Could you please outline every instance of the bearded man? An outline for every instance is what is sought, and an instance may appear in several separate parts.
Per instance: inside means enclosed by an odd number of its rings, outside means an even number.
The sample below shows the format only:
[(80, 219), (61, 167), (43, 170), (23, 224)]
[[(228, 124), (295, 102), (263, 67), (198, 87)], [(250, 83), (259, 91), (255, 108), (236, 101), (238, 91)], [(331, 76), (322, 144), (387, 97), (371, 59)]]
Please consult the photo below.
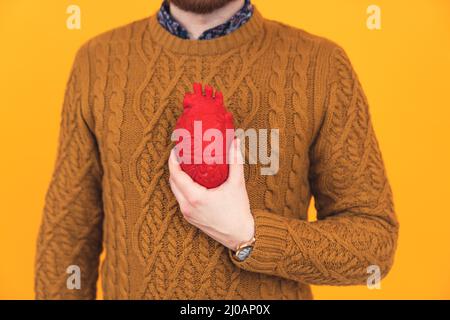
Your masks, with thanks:
[[(344, 50), (332, 41), (263, 17), (250, 0), (169, 0), (154, 15), (102, 34), (85, 43), (77, 53), (67, 86), (63, 107), (57, 160), (48, 192), (37, 247), (35, 292), (38, 299), (95, 299), (101, 251), (105, 252), (101, 272), (104, 297), (108, 299), (312, 299), (310, 285), (353, 285), (366, 283), (369, 270), (377, 270), (381, 278), (385, 276), (393, 264), (398, 232), (391, 191), (369, 113), (368, 103), (356, 74)], [(228, 179), (216, 188), (205, 188), (184, 172), (172, 150), (171, 132), (183, 110), (183, 98), (194, 83), (209, 84), (204, 93), (197, 85), (195, 94), (201, 99), (219, 99), (233, 116), (235, 128), (279, 130), (278, 145), (266, 148), (278, 153), (279, 171), (261, 175), (261, 163), (249, 163), (249, 156), (238, 151), (239, 142), (236, 138), (230, 146), (230, 157), (243, 160), (229, 163)], [(308, 207), (314, 196), (317, 221), (307, 221)], [(68, 276), (79, 276), (79, 286), (68, 286)], [(223, 95), (213, 94), (212, 88), (220, 90)]]

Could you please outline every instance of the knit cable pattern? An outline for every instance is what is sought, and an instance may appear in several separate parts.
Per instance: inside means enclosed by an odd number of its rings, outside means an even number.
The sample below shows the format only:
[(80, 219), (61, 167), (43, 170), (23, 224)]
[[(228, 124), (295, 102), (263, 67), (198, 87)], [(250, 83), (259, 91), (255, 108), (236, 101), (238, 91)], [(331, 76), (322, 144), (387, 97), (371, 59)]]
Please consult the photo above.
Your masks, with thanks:
[[(255, 8), (254, 16), (243, 26), (229, 35), (204, 42), (187, 42), (169, 34), (159, 25), (155, 16), (140, 20), (97, 36), (86, 43), (77, 53), (68, 82), (63, 105), (58, 152), (53, 175), (47, 194), (37, 246), (35, 296), (40, 299), (95, 298), (101, 248), (106, 252), (101, 269), (104, 296), (108, 299), (311, 299), (310, 284), (342, 285), (365, 284), (368, 266), (378, 265), (384, 277), (392, 266), (398, 231), (391, 191), (370, 116), (368, 104), (359, 80), (345, 52), (336, 44), (298, 29), (264, 19)], [(240, 263), (230, 258), (231, 252), (185, 221), (169, 186), (167, 160), (173, 143), (169, 140), (176, 121), (182, 110), (182, 98), (195, 82), (208, 83), (223, 92), (225, 104), (234, 115), (236, 127), (244, 129), (278, 129), (280, 141), (279, 156), (280, 170), (274, 175), (260, 175), (261, 163), (249, 165), (250, 153), (246, 154), (245, 175), (250, 202), (256, 225), (256, 245), (249, 258)], [(68, 289), (66, 268), (77, 264), (81, 270), (81, 290)], [(315, 200), (318, 221), (307, 222), (307, 211), (312, 196)], [(268, 152), (277, 152), (270, 144)]]

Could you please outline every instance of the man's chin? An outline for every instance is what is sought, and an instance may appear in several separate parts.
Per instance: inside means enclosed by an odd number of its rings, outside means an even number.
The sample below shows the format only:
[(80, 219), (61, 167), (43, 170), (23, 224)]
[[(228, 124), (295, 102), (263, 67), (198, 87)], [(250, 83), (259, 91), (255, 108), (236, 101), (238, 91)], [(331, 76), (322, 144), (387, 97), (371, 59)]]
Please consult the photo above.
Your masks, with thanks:
[(229, 3), (237, 0), (168, 0), (182, 10), (194, 13), (201, 14), (207, 14), (212, 12), (223, 7)]

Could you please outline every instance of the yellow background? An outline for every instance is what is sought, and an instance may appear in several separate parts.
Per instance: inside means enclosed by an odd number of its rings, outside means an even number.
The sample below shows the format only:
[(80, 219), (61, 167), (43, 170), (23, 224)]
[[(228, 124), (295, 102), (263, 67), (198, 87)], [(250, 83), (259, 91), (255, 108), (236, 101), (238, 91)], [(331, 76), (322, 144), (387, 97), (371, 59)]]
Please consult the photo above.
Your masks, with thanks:
[[(316, 299), (389, 299), (450, 299), (450, 128), (450, 0), (371, 0), (288, 0), (274, 1), (254, 0), (263, 15), (332, 39), (342, 45), (348, 53), (359, 75), (371, 105), (371, 111), (393, 189), (396, 207), (401, 224), (399, 244), (395, 265), (388, 277), (382, 281), (382, 290), (370, 290), (365, 287), (313, 287)], [(149, 15), (159, 7), (160, 0), (140, 0), (120, 1), (96, 0), (50, 1), (0, 0), (0, 134), (1, 140), (0, 175), (0, 299), (33, 298), (33, 268), (36, 238), (45, 194), (53, 168), (64, 88), (76, 49), (87, 39), (101, 32)], [(382, 31), (369, 31), (366, 26), (366, 8), (373, 3), (382, 8)], [(74, 3), (81, 7), (81, 30), (66, 29), (66, 7)]]

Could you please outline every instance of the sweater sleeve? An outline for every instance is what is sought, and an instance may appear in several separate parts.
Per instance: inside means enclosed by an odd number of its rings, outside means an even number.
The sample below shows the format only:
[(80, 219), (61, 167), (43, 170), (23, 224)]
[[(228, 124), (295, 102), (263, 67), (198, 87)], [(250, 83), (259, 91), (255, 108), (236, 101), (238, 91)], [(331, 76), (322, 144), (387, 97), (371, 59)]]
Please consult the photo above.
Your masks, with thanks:
[(365, 284), (373, 269), (378, 267), (381, 277), (385, 276), (392, 266), (398, 234), (398, 225), (394, 210), (391, 191), (386, 175), (383, 162), (370, 118), (367, 101), (357, 77), (345, 52), (337, 46), (330, 55), (330, 71), (327, 80), (327, 89), (326, 106), (322, 123), (315, 140), (310, 149), (310, 168), (309, 179), (317, 210), (317, 221), (309, 222), (262, 210), (254, 210), (256, 237), (254, 250), (247, 259), (242, 262), (232, 261), (238, 266), (249, 271), (269, 274), (309, 284), (322, 285), (344, 285)]
[[(101, 251), (102, 228), (101, 169), (98, 150), (95, 137), (89, 127), (90, 119), (87, 109), (88, 61), (85, 45), (77, 53), (66, 88), (61, 117), (57, 157), (51, 181), (46, 195), (43, 215), (38, 237), (35, 265), (35, 293), (37, 299), (96, 299), (96, 283), (98, 276), (99, 255)], [(76, 282), (78, 274), (80, 281)]]

